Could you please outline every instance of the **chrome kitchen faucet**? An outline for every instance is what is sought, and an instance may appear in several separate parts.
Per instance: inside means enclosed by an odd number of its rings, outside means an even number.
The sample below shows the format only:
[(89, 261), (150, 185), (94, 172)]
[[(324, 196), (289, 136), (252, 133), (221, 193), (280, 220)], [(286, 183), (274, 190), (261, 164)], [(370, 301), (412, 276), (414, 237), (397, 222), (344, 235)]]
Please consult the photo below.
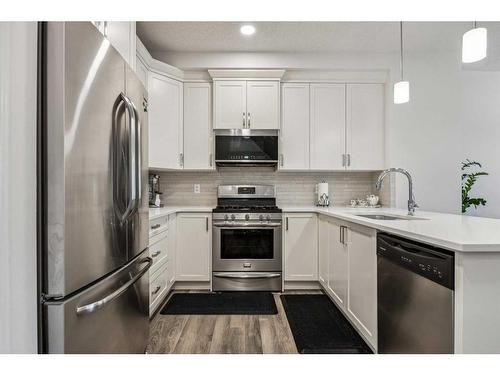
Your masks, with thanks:
[(401, 173), (407, 177), (409, 186), (408, 212), (408, 215), (414, 216), (415, 212), (415, 208), (419, 207), (415, 201), (415, 198), (413, 192), (413, 187), (412, 178), (408, 171), (404, 169), (400, 168), (390, 168), (385, 170), (380, 174), (376, 183), (376, 189), (379, 190), (381, 189), (383, 179), (389, 174), (393, 172), (396, 173)]

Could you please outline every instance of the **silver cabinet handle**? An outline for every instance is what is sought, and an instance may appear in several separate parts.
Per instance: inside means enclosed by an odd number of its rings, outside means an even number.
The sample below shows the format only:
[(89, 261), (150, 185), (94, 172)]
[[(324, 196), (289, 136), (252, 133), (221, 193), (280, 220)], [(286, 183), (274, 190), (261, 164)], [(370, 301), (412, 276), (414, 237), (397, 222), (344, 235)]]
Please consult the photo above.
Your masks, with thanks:
[(162, 251), (157, 251), (150, 256), (153, 258), (154, 258), (161, 254)]
[(152, 295), (155, 295), (160, 291), (161, 287), (162, 286), (157, 286), (153, 292), (152, 291)]
[(210, 153), (209, 156), (209, 166), (212, 167), (213, 165), (212, 157), (213, 157), (212, 153)]
[(152, 226), (151, 227), (152, 231), (153, 230), (157, 229), (161, 227), (161, 224), (156, 224)]
[(250, 128), (251, 126), (251, 115), (249, 111), (248, 114), (247, 128)]
[(288, 217), (286, 217), (286, 231), (288, 231), (289, 225), (288, 226), (289, 222)]
[(339, 242), (343, 244), (343, 232), (342, 228), (344, 227), (340, 226), (339, 227)]
[(245, 112), (243, 112), (243, 117), (242, 124), (243, 128), (246, 128), (246, 121)]
[(284, 166), (284, 155), (282, 154), (280, 154), (280, 165), (283, 166)]
[(350, 154), (347, 154), (347, 166), (350, 166), (351, 164), (350, 158), (351, 160)]
[(184, 164), (184, 155), (185, 154), (181, 153), (179, 155), (179, 163), (182, 168)]
[(207, 233), (209, 229), (209, 219), (210, 218), (206, 217), (206, 229)]
[(104, 28), (103, 30), (104, 36), (108, 37), (107, 36), (107, 31), (108, 21), (104, 21)]
[(342, 154), (342, 166), (345, 167), (346, 165), (346, 154)]
[(213, 276), (215, 277), (224, 278), (245, 279), (259, 279), (264, 278), (264, 279), (281, 277), (281, 273), (258, 273), (256, 272), (251, 274), (228, 273), (214, 273)]
[(135, 283), (148, 271), (151, 266), (153, 262), (151, 258), (147, 257), (144, 261), (148, 264), (134, 277), (112, 293), (102, 299), (80, 307), (76, 307), (76, 314), (79, 315), (90, 314), (104, 307), (104, 306), (120, 296), (131, 286)]

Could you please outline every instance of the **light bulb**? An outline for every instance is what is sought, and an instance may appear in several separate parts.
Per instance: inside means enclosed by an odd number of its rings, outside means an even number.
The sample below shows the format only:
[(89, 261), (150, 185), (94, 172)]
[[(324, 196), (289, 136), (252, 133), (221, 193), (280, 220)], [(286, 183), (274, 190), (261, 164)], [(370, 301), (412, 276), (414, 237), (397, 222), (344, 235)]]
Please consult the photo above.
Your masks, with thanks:
[(245, 35), (250, 35), (254, 34), (256, 30), (254, 26), (252, 25), (244, 25), (240, 28), (240, 32)]
[(400, 104), (409, 102), (409, 82), (407, 81), (400, 81), (394, 84), (394, 103), (396, 104)]
[(487, 28), (475, 28), (468, 31), (463, 35), (462, 48), (462, 63), (470, 63), (479, 61), (483, 59), (487, 56)]

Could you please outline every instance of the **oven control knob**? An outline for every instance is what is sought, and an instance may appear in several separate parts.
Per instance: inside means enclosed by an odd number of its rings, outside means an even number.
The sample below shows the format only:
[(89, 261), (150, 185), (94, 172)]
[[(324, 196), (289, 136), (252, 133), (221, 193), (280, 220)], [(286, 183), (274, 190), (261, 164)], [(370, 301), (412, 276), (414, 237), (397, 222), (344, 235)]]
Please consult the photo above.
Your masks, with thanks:
[(224, 221), (227, 221), (228, 220), (228, 216), (227, 213), (224, 217)]
[(249, 214), (245, 214), (245, 219), (247, 222), (250, 218)]
[(233, 213), (231, 216), (231, 220), (234, 221), (235, 220), (235, 216)]
[(267, 215), (266, 218), (267, 221), (269, 222), (271, 219), (270, 215)]
[(262, 221), (264, 220), (264, 216), (262, 215), (263, 214), (259, 215), (259, 220)]

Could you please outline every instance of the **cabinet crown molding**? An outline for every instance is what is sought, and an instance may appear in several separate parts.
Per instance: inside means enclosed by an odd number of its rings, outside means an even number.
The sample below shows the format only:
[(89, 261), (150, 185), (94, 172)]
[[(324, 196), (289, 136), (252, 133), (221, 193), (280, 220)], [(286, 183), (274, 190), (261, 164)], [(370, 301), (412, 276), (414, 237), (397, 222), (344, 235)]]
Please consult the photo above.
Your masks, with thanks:
[(272, 80), (281, 80), (281, 79), (285, 73), (285, 70), (271, 69), (218, 69), (214, 70), (210, 69), (208, 71), (213, 80), (224, 80), (228, 79), (235, 80), (241, 79), (242, 80), (255, 80), (259, 79)]

